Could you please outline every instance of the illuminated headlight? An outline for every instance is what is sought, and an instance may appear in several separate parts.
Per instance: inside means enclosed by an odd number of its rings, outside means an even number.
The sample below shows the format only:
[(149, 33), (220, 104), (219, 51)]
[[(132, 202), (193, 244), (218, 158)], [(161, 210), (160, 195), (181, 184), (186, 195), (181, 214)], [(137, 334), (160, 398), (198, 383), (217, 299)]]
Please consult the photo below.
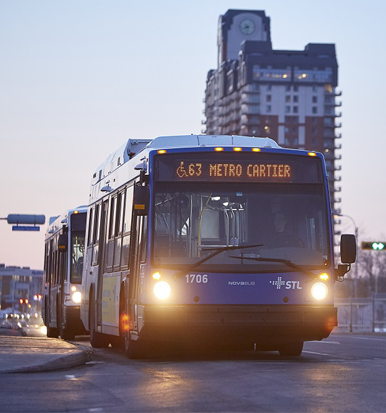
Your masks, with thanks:
[(161, 299), (165, 299), (169, 297), (171, 290), (170, 286), (167, 282), (163, 281), (160, 281), (155, 284), (154, 289), (153, 291), (157, 298)]
[(72, 300), (73, 302), (78, 304), (81, 303), (81, 292), (79, 291), (75, 291), (72, 295)]
[(326, 285), (322, 283), (316, 283), (312, 286), (311, 291), (311, 293), (314, 299), (318, 300), (322, 300), (326, 298), (328, 293), (328, 289)]

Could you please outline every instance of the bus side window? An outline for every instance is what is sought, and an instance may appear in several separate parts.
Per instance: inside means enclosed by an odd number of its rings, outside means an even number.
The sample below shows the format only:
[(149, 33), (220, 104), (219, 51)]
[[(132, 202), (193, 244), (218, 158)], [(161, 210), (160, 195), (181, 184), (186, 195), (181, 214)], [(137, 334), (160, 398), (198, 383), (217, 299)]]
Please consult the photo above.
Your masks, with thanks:
[(91, 261), (93, 266), (98, 264), (99, 262), (99, 244), (100, 230), (99, 232), (100, 224), (100, 204), (97, 204), (95, 207), (94, 221), (93, 228), (93, 235), (92, 237), (94, 245), (93, 248), (92, 261)]
[(110, 198), (110, 206), (108, 226), (108, 230), (106, 242), (107, 247), (106, 254), (106, 268), (111, 271), (112, 270), (114, 254), (114, 227), (116, 208), (116, 204), (117, 198), (118, 197), (114, 196)]
[(94, 233), (93, 229), (94, 221), (94, 208), (91, 208), (89, 212), (88, 232), (88, 236), (87, 245), (88, 246), (92, 245), (94, 242)]
[(117, 197), (116, 212), (115, 216), (114, 237), (114, 256), (113, 265), (114, 269), (119, 269), (120, 265), (121, 257), (122, 235), (123, 215), (123, 210), (122, 206), (124, 197), (124, 193), (120, 192)]
[(54, 272), (53, 276), (54, 280), (53, 284), (56, 285), (58, 284), (58, 254), (57, 245), (54, 252)]
[(123, 229), (122, 254), (121, 267), (127, 269), (129, 265), (130, 236), (132, 216), (133, 202), (133, 185), (126, 188), (125, 204), (124, 206)]

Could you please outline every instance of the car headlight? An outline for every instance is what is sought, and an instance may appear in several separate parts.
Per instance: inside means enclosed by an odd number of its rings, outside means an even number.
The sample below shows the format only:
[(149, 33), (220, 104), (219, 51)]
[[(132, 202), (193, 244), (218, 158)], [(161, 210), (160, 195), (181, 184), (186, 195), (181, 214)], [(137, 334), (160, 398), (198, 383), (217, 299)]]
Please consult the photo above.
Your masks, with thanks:
[(328, 289), (326, 285), (322, 283), (318, 282), (313, 285), (311, 289), (311, 293), (314, 299), (318, 300), (322, 300), (326, 298), (328, 293)]
[(75, 291), (72, 295), (72, 300), (73, 302), (78, 304), (81, 303), (81, 292), (79, 291)]
[(157, 298), (161, 299), (165, 299), (169, 297), (171, 290), (170, 285), (165, 281), (160, 281), (156, 283), (153, 290)]

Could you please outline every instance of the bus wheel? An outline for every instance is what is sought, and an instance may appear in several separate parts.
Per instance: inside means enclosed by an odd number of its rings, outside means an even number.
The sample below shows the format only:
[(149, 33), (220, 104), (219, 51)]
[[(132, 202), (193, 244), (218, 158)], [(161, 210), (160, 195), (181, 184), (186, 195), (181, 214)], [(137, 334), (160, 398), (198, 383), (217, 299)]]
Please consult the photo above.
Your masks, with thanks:
[(74, 333), (72, 332), (70, 328), (63, 324), (63, 315), (60, 309), (61, 308), (58, 308), (57, 313), (57, 318), (59, 325), (59, 333), (60, 337), (64, 340), (73, 340), (75, 337)]
[(95, 315), (96, 310), (94, 298), (91, 298), (90, 303), (90, 321), (89, 325), (90, 331), (90, 342), (93, 348), (104, 348), (108, 347), (109, 343), (108, 339), (102, 334), (97, 332), (96, 329), (96, 313)]
[(302, 341), (300, 342), (293, 342), (284, 344), (279, 348), (279, 352), (281, 356), (300, 356), (302, 352), (304, 343)]
[(46, 302), (45, 307), (45, 324), (47, 328), (47, 337), (52, 338), (58, 338), (58, 329), (49, 326), (49, 323), (48, 318), (49, 320), (48, 311), (48, 307)]
[(68, 327), (64, 327), (62, 323), (60, 325), (60, 337), (64, 340), (72, 340), (75, 338), (75, 334)]
[(47, 337), (52, 338), (58, 338), (58, 329), (56, 328), (48, 327), (47, 325)]
[(142, 342), (138, 340), (134, 340), (130, 338), (130, 333), (129, 331), (124, 333), (124, 349), (126, 356), (130, 359), (141, 359), (146, 358), (146, 354), (145, 343)]

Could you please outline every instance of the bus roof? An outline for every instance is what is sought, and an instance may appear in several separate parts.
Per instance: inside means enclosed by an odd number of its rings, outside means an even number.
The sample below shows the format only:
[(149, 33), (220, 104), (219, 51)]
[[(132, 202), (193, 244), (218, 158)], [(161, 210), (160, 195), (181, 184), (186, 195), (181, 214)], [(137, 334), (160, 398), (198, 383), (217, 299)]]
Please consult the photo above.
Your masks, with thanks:
[(151, 141), (147, 146), (150, 149), (170, 148), (187, 147), (220, 146), (245, 146), (265, 148), (280, 148), (280, 146), (272, 139), (264, 137), (253, 137), (234, 135), (183, 135), (181, 136), (164, 136), (158, 137)]
[(68, 217), (72, 215), (76, 211), (78, 211), (78, 213), (87, 213), (87, 207), (86, 205), (82, 205), (73, 209), (69, 209), (60, 215), (51, 217), (49, 219), (49, 223), (46, 231), (45, 236), (46, 239), (50, 237), (62, 228), (64, 224), (65, 225), (68, 224)]
[(96, 184), (105, 178), (115, 170), (145, 149), (153, 150), (154, 149), (177, 148), (182, 147), (186, 148), (220, 146), (245, 146), (265, 148), (281, 148), (273, 139), (262, 137), (251, 137), (235, 135), (180, 135), (178, 136), (163, 136), (152, 139), (128, 139), (128, 141), (114, 152), (94, 171), (92, 179), (92, 186)]

